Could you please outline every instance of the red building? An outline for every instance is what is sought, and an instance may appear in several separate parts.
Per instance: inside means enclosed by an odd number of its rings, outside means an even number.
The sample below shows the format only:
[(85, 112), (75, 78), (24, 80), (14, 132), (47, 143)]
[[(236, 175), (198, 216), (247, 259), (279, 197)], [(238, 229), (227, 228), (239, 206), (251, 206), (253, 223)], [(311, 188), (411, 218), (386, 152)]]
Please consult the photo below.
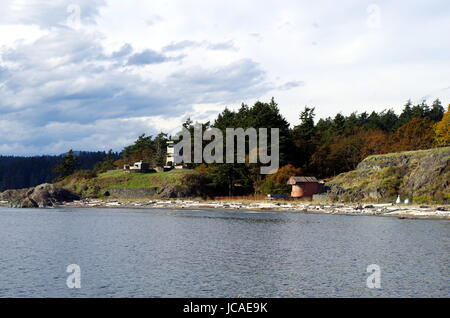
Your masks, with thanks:
[(321, 185), (318, 180), (314, 177), (308, 177), (294, 176), (289, 179), (287, 183), (288, 185), (292, 185), (291, 197), (296, 198), (312, 197), (315, 193), (316, 194), (320, 193), (321, 189)]

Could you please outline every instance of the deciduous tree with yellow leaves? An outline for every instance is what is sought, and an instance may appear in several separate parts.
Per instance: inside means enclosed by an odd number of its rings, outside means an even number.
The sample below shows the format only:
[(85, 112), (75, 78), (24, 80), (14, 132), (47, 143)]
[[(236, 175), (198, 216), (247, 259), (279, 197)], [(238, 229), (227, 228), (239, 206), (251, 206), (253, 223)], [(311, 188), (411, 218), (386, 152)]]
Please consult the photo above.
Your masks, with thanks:
[(443, 147), (450, 146), (450, 104), (447, 111), (444, 115), (441, 121), (435, 124), (434, 128), (435, 134), (435, 145), (439, 147)]

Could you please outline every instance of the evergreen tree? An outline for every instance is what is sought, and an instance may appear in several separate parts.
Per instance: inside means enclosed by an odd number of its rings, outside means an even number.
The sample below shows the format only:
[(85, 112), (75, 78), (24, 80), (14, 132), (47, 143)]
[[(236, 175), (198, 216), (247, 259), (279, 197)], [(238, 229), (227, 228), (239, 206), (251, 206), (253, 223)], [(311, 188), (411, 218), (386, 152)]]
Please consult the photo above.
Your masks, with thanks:
[(440, 121), (443, 117), (445, 110), (440, 100), (438, 99), (436, 99), (433, 103), (428, 117), (433, 121), (436, 122)]
[(346, 120), (344, 116), (340, 113), (338, 113), (335, 117), (333, 121), (332, 129), (333, 133), (338, 134), (340, 134), (344, 132), (344, 127)]
[(354, 131), (359, 125), (359, 120), (357, 115), (356, 112), (353, 112), (352, 114), (345, 119), (344, 126), (344, 130), (343, 130), (345, 134), (350, 134), (354, 133)]
[(156, 166), (164, 166), (166, 161), (168, 135), (165, 133), (160, 132), (154, 139), (155, 156), (154, 161)]
[(426, 118), (429, 113), (429, 107), (424, 100), (422, 103), (417, 105), (413, 106), (411, 110), (412, 116), (412, 118)]
[(399, 117), (399, 121), (398, 122), (396, 126), (395, 124), (395, 129), (396, 129), (410, 121), (413, 117), (412, 106), (412, 101), (410, 100), (408, 100), (404, 107), (403, 111), (402, 112)]
[(54, 181), (59, 181), (72, 174), (80, 167), (79, 159), (76, 155), (75, 157), (73, 150), (69, 150), (69, 151), (54, 169), (54, 172), (58, 173), (58, 177)]
[(294, 127), (294, 131), (300, 139), (301, 138), (307, 139), (309, 140), (313, 137), (315, 130), (315, 125), (314, 121), (315, 115), (314, 110), (315, 112), (315, 108), (304, 107), (306, 108), (301, 112), (300, 117), (300, 125)]
[(296, 152), (297, 156), (292, 161), (297, 165), (306, 169), (309, 162), (310, 157), (315, 150), (316, 146), (316, 141), (314, 140), (315, 132), (315, 126), (314, 122), (315, 114), (315, 108), (305, 107), (300, 116), (300, 125), (294, 127), (292, 133), (294, 141), (296, 148)]
[[(279, 128), (280, 136), (279, 142), (280, 152), (280, 162), (283, 164), (290, 160), (289, 155), (293, 156), (292, 149), (292, 141), (287, 120), (280, 114), (278, 106), (273, 97), (269, 103), (257, 102), (251, 107), (243, 103), (238, 111), (231, 111), (226, 108), (217, 118), (212, 127), (220, 129), (224, 135), (224, 142), (226, 146), (226, 128), (254, 128), (258, 131), (259, 128), (267, 128), (269, 138), (271, 128)], [(238, 193), (245, 189), (248, 191), (252, 190), (254, 192), (257, 185), (258, 179), (254, 172), (259, 170), (259, 164), (216, 164), (212, 165), (215, 176), (213, 179), (216, 185), (226, 185), (229, 195)], [(236, 152), (236, 148), (230, 151)], [(248, 141), (246, 141), (247, 148), (248, 150)]]
[(392, 109), (389, 109), (389, 110), (381, 112), (379, 116), (379, 127), (375, 127), (383, 131), (388, 133), (392, 133), (395, 131), (395, 127), (399, 120), (399, 118)]
[(115, 169), (116, 167), (114, 164), (114, 163), (117, 159), (117, 155), (114, 154), (112, 150), (109, 150), (104, 159), (96, 164), (93, 169), (95, 171), (99, 173), (101, 173), (106, 172), (106, 171)]

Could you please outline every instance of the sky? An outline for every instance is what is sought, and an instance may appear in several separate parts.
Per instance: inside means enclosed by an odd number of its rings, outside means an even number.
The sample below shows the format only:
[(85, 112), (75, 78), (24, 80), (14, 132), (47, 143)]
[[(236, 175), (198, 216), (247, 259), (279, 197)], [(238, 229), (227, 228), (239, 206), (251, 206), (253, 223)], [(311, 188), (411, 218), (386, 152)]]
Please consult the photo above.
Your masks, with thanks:
[(294, 0), (173, 0), (169, 1), (107, 0), (1, 0), (0, 8), (0, 155), (23, 155), (60, 154), (70, 149), (91, 151), (112, 149), (118, 151), (135, 140), (140, 134), (154, 135), (162, 131), (174, 134), (188, 117), (199, 122), (212, 120), (226, 107), (236, 110), (243, 102), (250, 105), (257, 101), (269, 101), (272, 95), (279, 105), (280, 111), (293, 126), (299, 123), (299, 114), (305, 106), (315, 107), (317, 118), (367, 111), (380, 111), (391, 108), (398, 113), (409, 98), (416, 103), (426, 100), (430, 103), (439, 97), (444, 105), (450, 104), (450, 2), (446, 0), (390, 0), (376, 1), (354, 0), (333, 1), (329, 0), (306, 1)]

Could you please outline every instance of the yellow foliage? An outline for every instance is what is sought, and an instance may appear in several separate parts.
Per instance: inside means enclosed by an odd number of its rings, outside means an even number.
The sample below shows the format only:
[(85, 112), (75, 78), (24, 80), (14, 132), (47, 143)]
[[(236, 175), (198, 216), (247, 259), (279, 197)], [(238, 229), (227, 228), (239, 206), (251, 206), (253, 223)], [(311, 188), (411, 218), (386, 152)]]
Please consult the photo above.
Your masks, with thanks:
[(435, 124), (434, 128), (435, 134), (435, 142), (436, 146), (450, 146), (450, 104), (447, 111), (444, 115), (441, 121), (436, 124)]

